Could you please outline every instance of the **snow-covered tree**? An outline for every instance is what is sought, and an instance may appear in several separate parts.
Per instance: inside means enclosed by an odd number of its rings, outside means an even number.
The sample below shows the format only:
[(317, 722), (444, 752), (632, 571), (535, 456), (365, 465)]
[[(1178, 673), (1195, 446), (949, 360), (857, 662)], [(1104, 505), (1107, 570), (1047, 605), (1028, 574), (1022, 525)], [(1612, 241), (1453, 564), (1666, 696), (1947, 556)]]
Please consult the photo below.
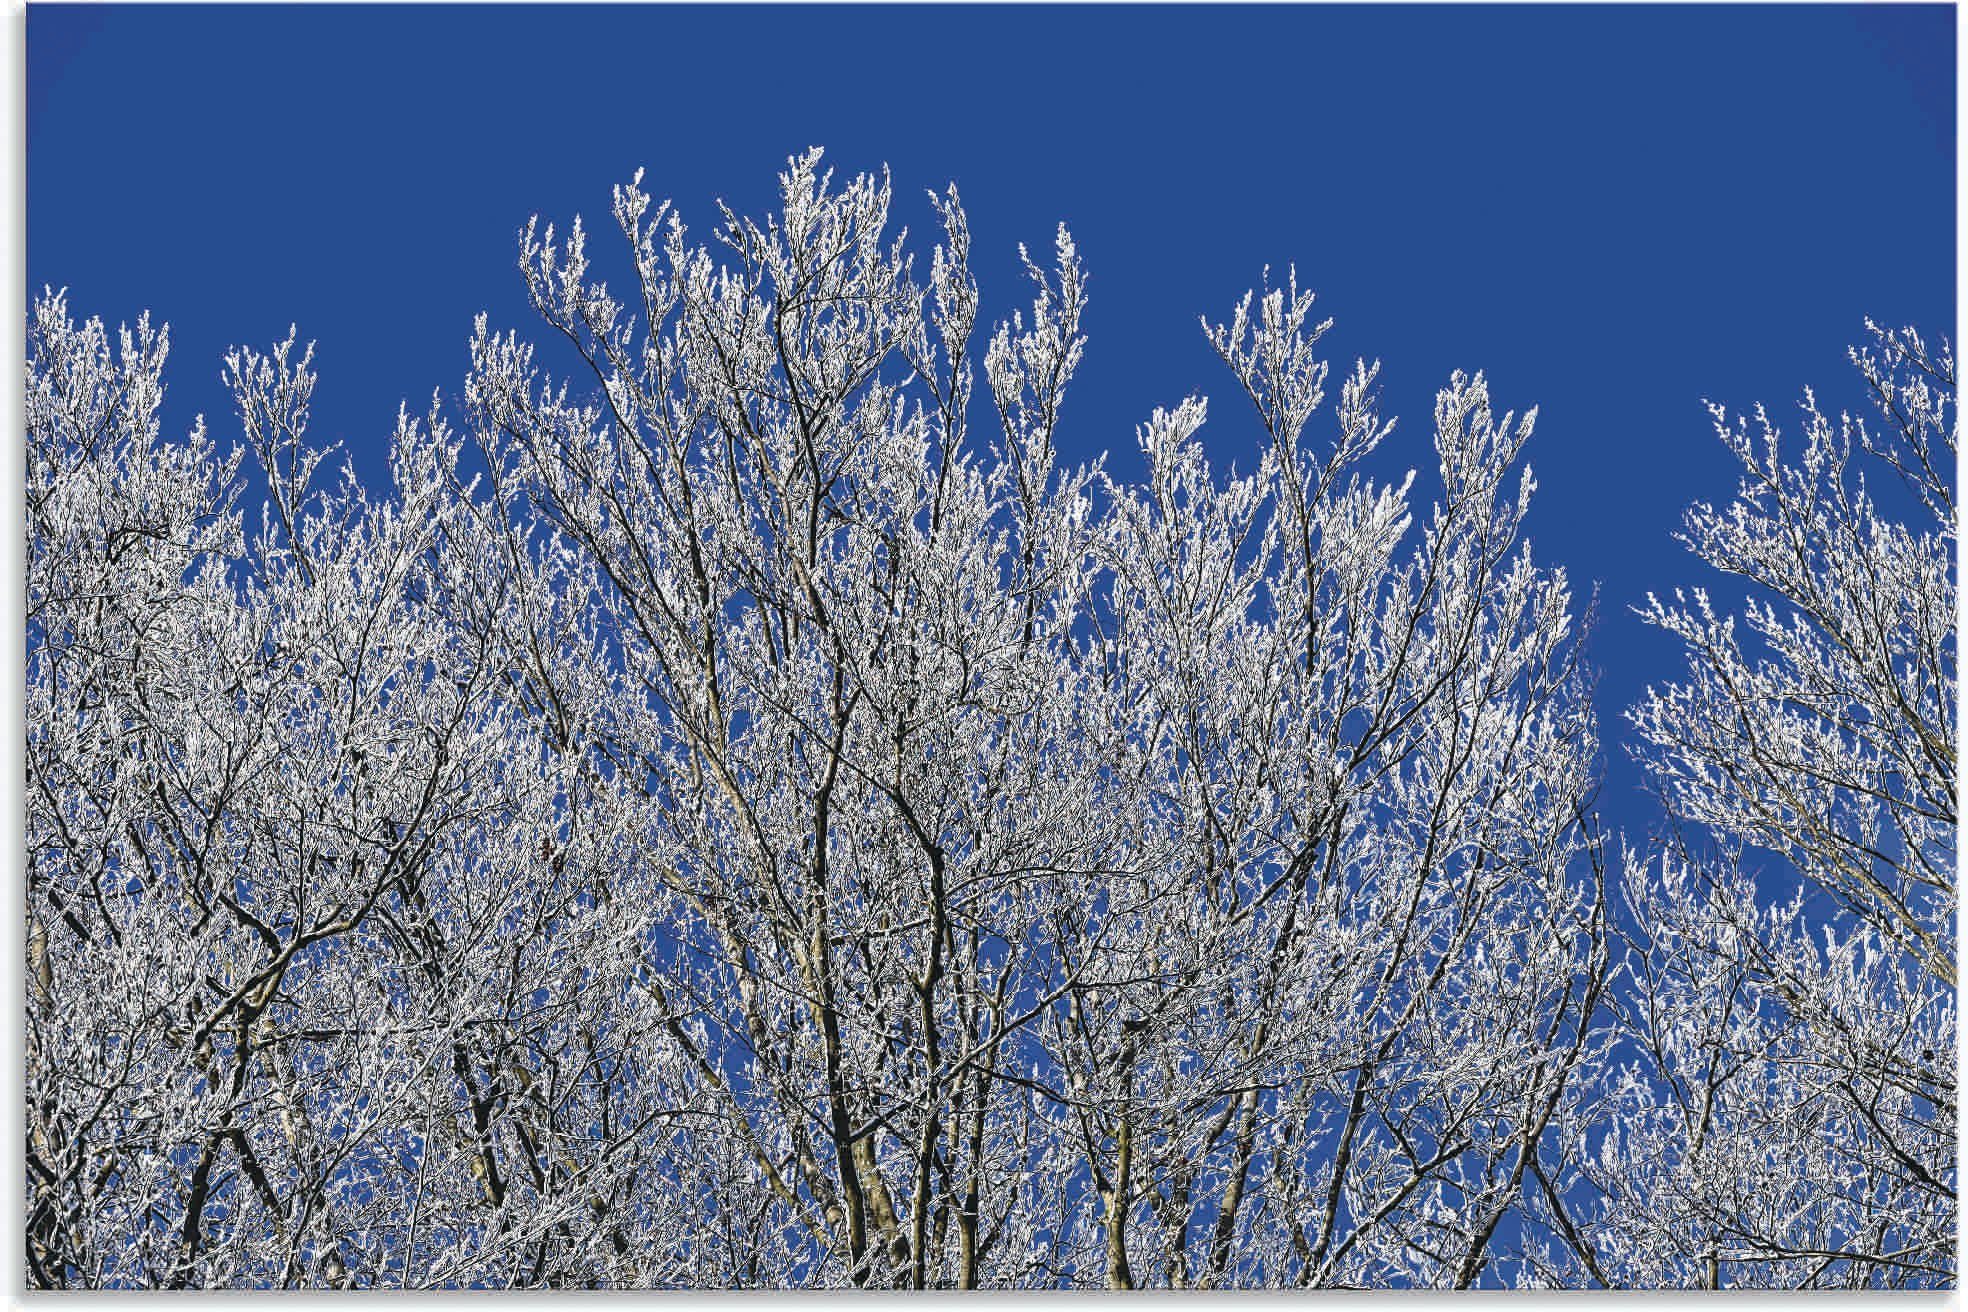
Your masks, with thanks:
[[(1678, 997), (1669, 982), (1619, 990), (1591, 795), (1596, 741), (1568, 583), (1524, 545), (1531, 415), (1497, 414), (1484, 376), (1454, 375), (1437, 398), (1428, 473), (1386, 481), (1376, 364), (1345, 371), (1329, 418), (1312, 298), (1287, 278), (1204, 329), (1265, 434), (1235, 472), (1204, 459), (1204, 398), (1170, 398), (1139, 427), (1140, 480), (1059, 456), (1066, 393), (1085, 346), (1086, 273), (1065, 231), (1030, 272), (1031, 308), (985, 329), (956, 193), (931, 197), (942, 228), (920, 284), (880, 177), (835, 184), (815, 153), (791, 160), (771, 219), (722, 212), (705, 245), (634, 182), (613, 194), (629, 290), (613, 294), (590, 266), (585, 230), (526, 229), (519, 262), (545, 343), (479, 321), (460, 410), (398, 419), (386, 495), (330, 471), (305, 432), (314, 376), (293, 341), (226, 361), (243, 450), (159, 435), (163, 334), (110, 335), (47, 296), (30, 321), (28, 373), (28, 1279), (42, 1285), (508, 1286), (1459, 1285), (1682, 1278), (1659, 1247), (1695, 1225), (1657, 1201), (1723, 1150), (1681, 1151), (1662, 1089), (1686, 1089), (1699, 1046), (1671, 1036), (1628, 1085), (1621, 1141), (1583, 1130), (1607, 1104), (1608, 1007)], [(1942, 905), (1874, 868), (1908, 919), (1798, 957), (1827, 980), (1880, 957), (1916, 973), (1953, 956)], [(1727, 832), (1723, 792), (1685, 821)]]
[(639, 1165), (623, 1148), (644, 1131), (615, 1111), (603, 1073), (662, 1056), (614, 1001), (643, 965), (626, 937), (645, 922), (616, 899), (633, 894), (633, 872), (603, 888), (555, 847), (585, 795), (508, 693), (518, 604), (449, 475), (443, 430), (404, 422), (394, 443), (394, 495), (375, 501), (351, 480), (315, 490), (322, 455), (302, 442), (313, 377), (289, 344), (226, 361), (243, 431), (268, 488), (260, 524), (249, 532), (238, 509), (240, 453), (220, 457), (200, 426), (182, 444), (161, 441), (156, 420), (166, 339), (143, 323), (114, 350), (99, 321), (77, 327), (57, 296), (36, 304), (28, 357), (27, 1263), (35, 1285), (333, 1285), (545, 1280), (560, 1244), (623, 1236), (604, 1222)]
[(1679, 638), (1688, 662), (1683, 681), (1650, 692), (1629, 716), (1670, 824), (1657, 852), (1630, 858), (1625, 878), (1631, 979), (1617, 994), (1626, 1042), (1581, 1130), (1562, 1196), (1579, 1202), (1572, 1254), (1598, 1280), (1632, 1286), (1916, 1287), (1952, 1284), (1956, 1221), (1956, 649), (1955, 360), (1913, 332), (1877, 330), (1852, 356), (1879, 416), (1828, 415), (1807, 391), (1799, 437), (1785, 439), (1760, 407), (1748, 422), (1713, 408), (1717, 432), (1744, 472), (1734, 503), (1689, 510), (1682, 540), (1725, 578), (1723, 594), (1700, 588), (1646, 604), (1641, 616)]
[(1531, 480), (1511, 473), (1531, 424), (1492, 414), (1485, 380), (1456, 376), (1437, 403), (1440, 498), (1417, 539), (1407, 492), (1366, 478), (1359, 463), (1386, 435), (1363, 364), (1342, 385), (1334, 437), (1310, 435), (1326, 379), (1307, 296), (1292, 286), (1247, 299), (1209, 335), (1269, 433), (1245, 477), (1216, 475), (1201, 455), (1202, 398), (1154, 413), (1140, 431), (1145, 483), (1058, 461), (1061, 404), (1081, 353), (1086, 276), (1063, 230), (1029, 311), (994, 330), (982, 350), (989, 436), (974, 432), (977, 297), (955, 194), (936, 199), (944, 230), (923, 290), (887, 230), (888, 183), (864, 176), (835, 191), (811, 154), (782, 176), (783, 212), (763, 225), (727, 212), (706, 249), (633, 184), (613, 206), (636, 272), (626, 303), (591, 276), (584, 232), (527, 234), (522, 261), (533, 303), (589, 373), (585, 395), (546, 376), (529, 346), (480, 324), (466, 403), (487, 464), (517, 506), (508, 560), (549, 529), (601, 579), (585, 612), (563, 607), (531, 643), (607, 655), (540, 672), (539, 705), (582, 708), (589, 725), (569, 749), (602, 760), (660, 890), (649, 902), (665, 946), (652, 968), (697, 1097), (712, 1101), (724, 1136), (754, 1159), (747, 1247), (699, 1247), (702, 1280), (904, 1284), (1465, 1284), (1506, 1278), (1498, 1234), (1562, 1090), (1585, 1055), (1606, 964), (1583, 815), (1596, 739), (1575, 665), (1570, 593), (1518, 541)]

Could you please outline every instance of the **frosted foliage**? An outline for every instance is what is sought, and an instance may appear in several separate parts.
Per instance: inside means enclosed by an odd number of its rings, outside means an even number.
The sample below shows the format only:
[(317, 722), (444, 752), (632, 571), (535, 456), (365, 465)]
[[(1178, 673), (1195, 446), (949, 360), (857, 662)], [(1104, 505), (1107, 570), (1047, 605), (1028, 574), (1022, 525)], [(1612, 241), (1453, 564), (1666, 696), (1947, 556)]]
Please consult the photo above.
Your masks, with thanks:
[(1760, 408), (1746, 421), (1714, 408), (1716, 431), (1743, 471), (1737, 498), (1723, 509), (1699, 503), (1687, 514), (1682, 541), (1723, 577), (1717, 595), (1698, 588), (1644, 606), (1641, 616), (1679, 639), (1687, 658), (1682, 681), (1652, 690), (1628, 717), (1673, 827), (1660, 852), (1628, 858), (1628, 987), (1619, 992), (1622, 1042), (1597, 1104), (1577, 1118), (1574, 1189), (1584, 1253), (1596, 1253), (1600, 1280), (1647, 1286), (1912, 1287), (1953, 1284), (1956, 1168), (1956, 586), (1954, 360), (1913, 333), (1878, 331), (1851, 357), (1876, 406), (1871, 418), (1827, 414), (1807, 392), (1798, 435), (1785, 436)]
[[(1688, 1281), (1720, 1204), (1687, 1183), (1754, 1194), (1756, 1225), (1827, 1244), (1878, 1218), (1880, 1246), (1952, 1214), (1952, 855), (1952, 540), (1893, 529), (1855, 498), (1850, 532), (1793, 567), (1766, 521), (1793, 487), (1689, 522), (1697, 547), (1788, 584), (1863, 546), (1890, 613), (1829, 611), (1892, 649), (1880, 670), (1775, 612), (1748, 621), (1777, 654), (1740, 677), (1809, 685), (1774, 704), (1767, 770), (1729, 773), (1705, 667), (1639, 712), (1677, 813), (1721, 843), (1791, 860), (1839, 909), (1770, 901), (1694, 848), (1626, 883), (1655, 937), (1629, 940), (1591, 805), (1599, 747), (1569, 582), (1528, 550), (1530, 413), (1501, 413), (1483, 375), (1454, 374), (1438, 395), (1424, 471), (1380, 478), (1395, 441), (1366, 361), (1329, 378), (1310, 292), (1268, 284), (1204, 327), (1259, 440), (1229, 469), (1204, 457), (1205, 398), (1152, 410), (1137, 430), (1140, 478), (1060, 455), (1090, 285), (1070, 235), (1025, 258), (1028, 305), (983, 324), (963, 207), (946, 191), (927, 259), (891, 230), (886, 176), (836, 181), (814, 152), (789, 162), (770, 218), (721, 211), (703, 243), (635, 180), (613, 192), (615, 292), (591, 264), (585, 227), (527, 226), (519, 260), (541, 341), (478, 319), (458, 401), (397, 418), (387, 491), (370, 491), (306, 436), (313, 362), (296, 338), (225, 358), (240, 445), (159, 434), (164, 333), (76, 323), (58, 294), (36, 301), (28, 339), (27, 1264), (34, 1286), (1447, 1286)], [(1659, 608), (1657, 621), (1731, 652), (1723, 622)], [(1755, 1044), (1755, 1074), (1715, 1081), (1717, 1046)], [(1866, 360), (1884, 381), (1919, 348), (1890, 337)], [(1807, 1158), (1773, 1147), (1763, 1109), (1783, 1108)], [(1712, 1108), (1690, 1148), (1687, 1092), (1707, 1078)], [(1937, 415), (1936, 384), (1899, 409)], [(1741, 1278), (1795, 1281), (1779, 1260)]]

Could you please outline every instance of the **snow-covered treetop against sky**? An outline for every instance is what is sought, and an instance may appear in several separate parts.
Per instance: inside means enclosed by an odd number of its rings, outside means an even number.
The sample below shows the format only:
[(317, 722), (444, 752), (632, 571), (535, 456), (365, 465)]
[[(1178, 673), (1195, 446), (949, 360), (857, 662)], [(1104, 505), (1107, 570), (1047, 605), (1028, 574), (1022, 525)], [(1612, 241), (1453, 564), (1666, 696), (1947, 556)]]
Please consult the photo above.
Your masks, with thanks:
[[(461, 401), (398, 415), (386, 497), (318, 476), (312, 350), (229, 351), (224, 374), (246, 449), (161, 434), (163, 332), (75, 322), (58, 293), (33, 305), (28, 362), (28, 1263), (39, 1285), (1556, 1286), (1930, 1285), (1952, 1279), (1955, 812), (1954, 363), (1948, 345), (1876, 327), (1851, 357), (1877, 416), (1808, 412), (1794, 457), (1771, 425), (1712, 414), (1741, 479), (1732, 503), (1688, 512), (1685, 545), (1756, 592), (1737, 624), (1700, 585), (1642, 613), (1683, 645), (1686, 666), (1627, 717), (1670, 824), (1644, 845), (1610, 843), (1594, 806), (1599, 742), (1569, 583), (1525, 539), (1534, 411), (1498, 413), (1483, 374), (1453, 373), (1434, 398), (1428, 509), (1367, 468), (1392, 434), (1369, 363), (1332, 378), (1311, 296), (1289, 275), (1202, 328), (1264, 434), (1246, 474), (1211, 467), (1198, 395), (1138, 427), (1139, 479), (1060, 459), (1059, 425), (1085, 346), (1086, 271), (1063, 224), (1046, 265), (1025, 256), (1030, 308), (982, 329), (967, 214), (947, 191), (925, 285), (890, 227), (887, 177), (832, 178), (815, 149), (787, 163), (778, 212), (759, 222), (724, 209), (706, 245), (635, 182), (613, 190), (612, 216), (635, 276), (620, 297), (594, 278), (585, 226), (526, 225), (518, 257), (528, 300), (568, 370), (480, 315)], [(1865, 471), (1895, 474), (1917, 510), (1901, 524), (1871, 494)], [(266, 489), (255, 528), (236, 476), (249, 454)]]
[[(1720, 214), (1683, 113), (1762, 142), (1750, 172), (1876, 137), (1919, 191), (1935, 85), (1906, 45), (1938, 20), (1732, 16), (1442, 13), (1400, 51), (1419, 100), (1389, 100), (1369, 15), (1288, 13), (1314, 54), (1365, 41), (1339, 105), (1301, 104), (1229, 76), (1229, 45), (1278, 50), (1256, 13), (1129, 16), (1135, 73), (1186, 47), (1195, 103), (1114, 120), (1125, 78), (1069, 66), (1050, 106), (1019, 102), (968, 138), (968, 61), (1027, 12), (942, 17), (944, 46), (860, 11), (800, 52), (823, 79), (774, 76), (811, 14), (560, 16), (504, 9), (463, 55), (543, 104), (456, 119), (455, 158), (422, 172), (308, 128), (263, 158), (221, 133), (236, 191), (177, 182), (179, 245), (242, 231), (179, 305), (148, 264), (143, 223), (84, 253), (38, 209), (29, 272), (59, 286), (29, 306), (27, 366), (27, 1265), (36, 1285), (1925, 1286), (1952, 1282), (1955, 1203), (1955, 361), (1944, 335), (1897, 328), (1951, 284), (1951, 255), (1907, 231), (1776, 273), (1846, 200)], [(548, 36), (616, 51), (644, 23), (639, 111), (702, 110), (691, 75), (770, 92), (691, 149), (742, 147), (775, 114), (846, 135), (845, 162), (798, 150), (764, 194), (720, 170), (693, 205), (688, 157), (636, 172), (599, 206), (535, 199), (486, 271), (455, 269), (489, 189), (424, 190), (462, 157), (544, 187), (526, 144), (579, 94), (527, 76)], [(72, 87), (118, 72), (151, 18), (38, 20), (35, 147), (57, 207), (89, 193)], [(1644, 126), (1604, 90), (1664, 30), (1673, 72), (1730, 74)], [(376, 355), (417, 313), (469, 297), (463, 357)], [(1761, 140), (1770, 103), (1853, 82), (1815, 142)], [(440, 14), (346, 11), (388, 63), (444, 27)], [(1472, 56), (1530, 32), (1575, 58), (1471, 83)], [(408, 363), (431, 367), (379, 427), (328, 402), (347, 377), (370, 400)], [(248, 13), (228, 49), (279, 36), (330, 55), (334, 22)], [(340, 169), (366, 212), (329, 241), (349, 191), (296, 192), (273, 246), (252, 207)], [(1070, 142), (1099, 162), (1032, 218), (1032, 178)], [(206, 317), (225, 311), (215, 393), (176, 388)], [(1043, 71), (1101, 16), (1067, 11), (1020, 71)], [(1333, 135), (1316, 167), (1280, 144), (1323, 107)], [(1802, 348), (1797, 326), (1854, 288), (1864, 304)], [(274, 330), (255, 334), (256, 283), (289, 289)], [(178, 87), (150, 108), (197, 119), (213, 91)], [(1755, 46), (1762, 97), (1742, 102), (1731, 52)], [(1617, 65), (1580, 65), (1583, 37), (1624, 43)], [(320, 266), (361, 272), (310, 307)], [(1362, 327), (1312, 294), (1339, 282)], [(108, 328), (129, 297), (157, 313)]]
[[(511, 237), (530, 214), (604, 216), (607, 184), (646, 166), (648, 186), (704, 229), (716, 196), (753, 215), (772, 204), (771, 174), (788, 155), (820, 143), (837, 169), (894, 171), (897, 220), (922, 234), (934, 226), (922, 192), (956, 181), (970, 205), (987, 321), (1018, 308), (1016, 243), (1044, 248), (1057, 221), (1070, 225), (1090, 270), (1089, 353), (1059, 440), (1071, 459), (1109, 449), (1125, 470), (1147, 409), (1221, 387), (1194, 320), (1263, 268), (1293, 265), (1335, 321), (1330, 354), (1384, 359), (1387, 409), (1417, 425), (1449, 371), (1478, 369), (1543, 417), (1531, 458), (1543, 489), (1529, 531), (1584, 589), (1603, 584), (1600, 710), (1612, 714), (1645, 686), (1642, 663), (1670, 652), (1625, 609), (1681, 576), (1673, 532), (1690, 489), (1732, 477), (1700, 406), (1703, 398), (1788, 409), (1804, 381), (1828, 377), (1867, 315), (1895, 325), (1953, 323), (1952, 7), (1503, 9), (1017, 10), (412, 9), (155, 11), (77, 6), (35, 10), (28, 20), (28, 286), (70, 286), (78, 309), (114, 320), (146, 309), (172, 324), (179, 355), (171, 414), (225, 413), (217, 359), (234, 342), (272, 342), (292, 323), (321, 346), (315, 428), (376, 472), (395, 407), (455, 386), (473, 314), (519, 322)], [(1247, 419), (1224, 407), (1208, 440), (1240, 455), (1253, 441)], [(1623, 815), (1638, 779), (1614, 762), (1610, 802)], [(1422, 462), (1405, 438), (1386, 458), (1390, 473)], [(626, 275), (605, 242), (595, 254), (611, 281)]]

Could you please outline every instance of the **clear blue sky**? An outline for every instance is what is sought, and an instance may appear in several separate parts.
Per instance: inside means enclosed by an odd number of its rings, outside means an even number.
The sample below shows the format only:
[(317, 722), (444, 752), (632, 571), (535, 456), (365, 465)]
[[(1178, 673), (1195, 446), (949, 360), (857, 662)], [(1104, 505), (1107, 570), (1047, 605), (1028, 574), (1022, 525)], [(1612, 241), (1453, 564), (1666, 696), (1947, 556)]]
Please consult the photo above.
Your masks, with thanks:
[(1064, 415), (1070, 454), (1131, 453), (1133, 424), (1194, 389), (1213, 395), (1212, 453), (1248, 464), (1256, 437), (1195, 322), (1222, 313), (1263, 268), (1294, 262), (1334, 318), (1333, 358), (1382, 357), (1385, 407), (1401, 415), (1388, 463), (1424, 466), (1432, 394), (1453, 368), (1486, 369), (1503, 404), (1542, 407), (1530, 457), (1542, 484), (1531, 522), (1537, 554), (1604, 590), (1596, 638), (1613, 822), (1642, 829), (1649, 815), (1617, 753), (1619, 709), (1674, 670), (1672, 648), (1625, 611), (1649, 589), (1707, 580), (1668, 538), (1685, 501), (1728, 496), (1734, 482), (1699, 402), (1767, 400), (1782, 415), (1808, 382), (1834, 403), (1861, 404), (1840, 354), (1866, 317), (1953, 334), (1955, 20), (1952, 7), (681, 8), (32, 6), (27, 15), (28, 286), (67, 285), (74, 310), (116, 321), (147, 308), (174, 326), (172, 428), (204, 410), (222, 441), (234, 436), (217, 373), (225, 346), (271, 343), (293, 322), (319, 344), (316, 436), (345, 440), (372, 474), (399, 401), (458, 391), (472, 314), (529, 329), (514, 263), (516, 231), (529, 215), (605, 217), (609, 186), (646, 165), (648, 187), (706, 233), (715, 196), (759, 214), (786, 155), (817, 143), (843, 171), (892, 167), (903, 221), (928, 234), (922, 189), (956, 180), (969, 207), (987, 319), (1023, 305), (1015, 243), (1046, 248), (1056, 221), (1070, 224), (1093, 276), (1087, 362)]

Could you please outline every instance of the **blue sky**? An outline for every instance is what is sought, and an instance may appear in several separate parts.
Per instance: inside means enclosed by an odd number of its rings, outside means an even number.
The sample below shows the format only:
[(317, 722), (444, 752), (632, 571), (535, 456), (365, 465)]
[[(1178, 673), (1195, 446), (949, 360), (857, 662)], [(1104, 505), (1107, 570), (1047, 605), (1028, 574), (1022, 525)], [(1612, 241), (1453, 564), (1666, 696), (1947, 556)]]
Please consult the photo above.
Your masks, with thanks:
[(1608, 818), (1638, 831), (1650, 816), (1619, 756), (1617, 711), (1675, 671), (1673, 648), (1626, 613), (1648, 590), (1709, 581), (1669, 538), (1687, 500), (1728, 497), (1734, 481), (1700, 401), (1767, 402), (1785, 418), (1807, 382), (1832, 404), (1863, 404), (1841, 356), (1867, 317), (1951, 335), (1955, 310), (1954, 21), (1951, 6), (1227, 7), (136, 7), (32, 4), (27, 19), (27, 285), (68, 286), (74, 311), (127, 320), (146, 308), (173, 325), (171, 429), (204, 410), (222, 442), (235, 436), (217, 373), (227, 345), (271, 343), (293, 322), (319, 343), (315, 436), (344, 440), (373, 475), (398, 403), (459, 389), (472, 314), (530, 329), (513, 258), (527, 216), (605, 218), (609, 188), (638, 167), (703, 235), (718, 197), (760, 214), (786, 155), (817, 143), (841, 171), (892, 167), (902, 223), (930, 235), (923, 189), (957, 181), (969, 210), (987, 319), (1023, 305), (1015, 243), (1048, 250), (1054, 223), (1067, 221), (1092, 274), (1088, 357), (1063, 419), (1069, 457), (1112, 449), (1129, 470), (1135, 423), (1194, 390), (1213, 396), (1212, 456), (1248, 464), (1258, 437), (1195, 321), (1223, 314), (1268, 262), (1318, 291), (1336, 367), (1358, 355), (1384, 359), (1383, 404), (1402, 417), (1384, 463), (1425, 466), (1432, 395), (1454, 368), (1487, 370), (1502, 405), (1541, 407), (1530, 455), (1541, 485), (1530, 524), (1538, 557), (1603, 590), (1593, 649), (1609, 756)]

